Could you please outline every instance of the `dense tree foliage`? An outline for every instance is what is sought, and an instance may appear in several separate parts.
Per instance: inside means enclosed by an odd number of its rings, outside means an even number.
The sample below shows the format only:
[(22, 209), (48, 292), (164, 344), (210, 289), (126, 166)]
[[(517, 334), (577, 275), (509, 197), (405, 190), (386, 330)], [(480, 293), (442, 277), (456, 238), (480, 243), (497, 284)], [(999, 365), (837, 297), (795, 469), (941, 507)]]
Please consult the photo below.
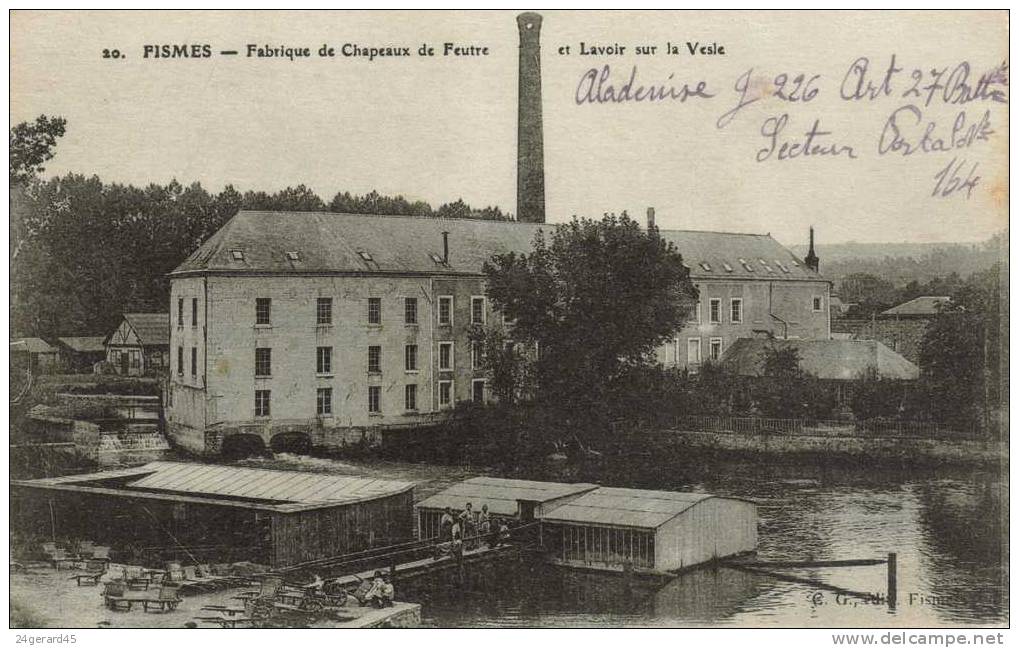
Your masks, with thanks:
[(41, 116), (33, 123), (21, 123), (10, 129), (12, 332), (19, 336), (98, 335), (108, 333), (126, 311), (167, 311), (169, 297), (167, 275), (240, 209), (292, 211), (329, 211), (378, 214), (407, 214), (427, 217), (509, 219), (497, 206), (476, 210), (459, 199), (433, 210), (428, 203), (381, 195), (374, 191), (362, 196), (339, 191), (328, 204), (305, 184), (275, 192), (249, 191), (242, 193), (231, 186), (212, 194), (196, 182), (186, 186), (174, 180), (168, 184), (143, 187), (104, 182), (97, 177), (72, 174), (40, 181), (37, 175), (54, 155), (56, 140), (65, 133), (65, 120)]
[(22, 122), (10, 129), (9, 142), (10, 167), (9, 172), (11, 185), (25, 184), (44, 170), (43, 163), (53, 158), (57, 139), (65, 134), (66, 122), (63, 118), (41, 115), (33, 123)]
[(959, 426), (977, 426), (994, 431), (1001, 420), (1003, 376), (1007, 375), (1006, 354), (1002, 355), (1002, 341), (1007, 339), (1007, 330), (1002, 331), (1002, 321), (1007, 322), (1007, 312), (1003, 310), (1000, 265), (975, 274), (959, 285), (951, 295), (953, 302), (929, 325), (922, 342), (920, 359), (921, 377), (934, 418)]
[(548, 241), (539, 231), (530, 254), (502, 254), (484, 265), (488, 295), (494, 306), (513, 322), (511, 335), (515, 344), (537, 352), (530, 354), (534, 398), (558, 409), (567, 420), (578, 422), (598, 416), (620, 388), (626, 388), (626, 376), (635, 368), (651, 365), (653, 350), (672, 337), (688, 318), (697, 294), (681, 257), (672, 244), (661, 239), (655, 230), (647, 231), (625, 216), (607, 216), (600, 220), (578, 219), (556, 227)]

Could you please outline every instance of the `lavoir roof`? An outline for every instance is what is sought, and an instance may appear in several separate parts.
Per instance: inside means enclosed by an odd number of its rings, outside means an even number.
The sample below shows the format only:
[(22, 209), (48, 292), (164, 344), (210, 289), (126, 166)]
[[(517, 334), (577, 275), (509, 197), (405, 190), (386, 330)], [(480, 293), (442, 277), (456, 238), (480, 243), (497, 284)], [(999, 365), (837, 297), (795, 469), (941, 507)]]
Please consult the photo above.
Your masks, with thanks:
[(413, 488), (413, 483), (297, 471), (285, 471), (235, 467), (200, 463), (152, 462), (139, 467), (89, 474), (13, 482), (18, 485), (59, 490), (87, 490), (124, 496), (223, 504), (283, 511), (290, 511), (348, 504), (404, 492)]
[[(550, 235), (556, 225), (473, 219), (454, 219), (313, 212), (286, 212), (240, 211), (175, 270), (172, 275), (248, 273), (295, 274), (335, 273), (354, 274), (481, 274), (483, 263), (496, 254), (530, 252), (535, 235), (540, 229)], [(675, 244), (694, 279), (721, 278), (759, 279), (773, 281), (824, 280), (769, 235), (677, 230), (659, 230), (660, 237)]]
[(595, 489), (597, 485), (581, 483), (573, 484), (487, 477), (475, 477), (454, 485), (428, 498), (416, 505), (420, 508), (462, 510), (466, 502), (471, 502), (474, 510), (481, 510), (481, 505), (488, 505), (490, 513), (497, 515), (516, 515), (518, 511), (518, 501), (549, 502)]
[(657, 528), (699, 503), (719, 496), (708, 494), (607, 487), (601, 487), (572, 501), (557, 507), (542, 516), (543, 521), (590, 525), (599, 525), (653, 529)]

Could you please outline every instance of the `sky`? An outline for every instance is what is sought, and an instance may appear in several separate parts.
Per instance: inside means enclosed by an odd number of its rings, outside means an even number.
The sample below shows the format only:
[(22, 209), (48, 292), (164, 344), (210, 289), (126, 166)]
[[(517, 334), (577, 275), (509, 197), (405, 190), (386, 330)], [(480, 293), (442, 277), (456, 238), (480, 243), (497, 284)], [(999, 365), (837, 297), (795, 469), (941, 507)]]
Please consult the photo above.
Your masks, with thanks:
[[(1008, 58), (1006, 12), (544, 12), (541, 32), (547, 221), (625, 211), (640, 218), (653, 205), (661, 228), (769, 233), (787, 245), (805, 243), (809, 226), (815, 226), (819, 243), (905, 241), (979, 241), (1007, 227), (1007, 104), (979, 100), (960, 105), (908, 94), (917, 68), (922, 88), (968, 63), (970, 85)], [(69, 126), (43, 176), (76, 172), (132, 184), (199, 181), (212, 192), (225, 186), (272, 191), (303, 182), (328, 202), (336, 192), (397, 194), (437, 205), (460, 198), (475, 206), (494, 205), (516, 213), (517, 29), (514, 12), (39, 12), (14, 12), (11, 23), (11, 124), (46, 114), (66, 117)], [(653, 102), (582, 102), (585, 75), (609, 65), (608, 82), (619, 88), (634, 74), (637, 84), (702, 87), (713, 97)], [(893, 54), (900, 71), (892, 74), (888, 92), (873, 99), (842, 99), (844, 79), (860, 56), (868, 60), (867, 80), (879, 88)], [(878, 154), (883, 130), (917, 146), (928, 123), (934, 136), (959, 145), (951, 151)], [(143, 58), (145, 45), (210, 45), (211, 58)], [(777, 160), (780, 143), (802, 143), (817, 119), (815, 144), (842, 152)], [(343, 57), (341, 47), (347, 43), (365, 47), (410, 47), (411, 57)], [(310, 48), (312, 57), (294, 60), (246, 56), (248, 46)], [(717, 119), (740, 102), (739, 81), (745, 73), (751, 102), (719, 129)], [(442, 56), (445, 42), (489, 48), (487, 56)], [(975, 184), (932, 198), (943, 168), (942, 192), (951, 185), (953, 173), (965, 181), (975, 164)], [(687, 42), (724, 47), (725, 54), (688, 54)], [(625, 45), (622, 54), (580, 54), (580, 43), (586, 48)], [(422, 43), (435, 47), (435, 57), (416, 56)], [(323, 44), (336, 48), (336, 57), (318, 57)], [(119, 49), (121, 59), (103, 58), (103, 49)], [(655, 54), (637, 54), (637, 45), (656, 46)], [(680, 53), (664, 53), (670, 41)], [(967, 140), (970, 126), (981, 136)]]

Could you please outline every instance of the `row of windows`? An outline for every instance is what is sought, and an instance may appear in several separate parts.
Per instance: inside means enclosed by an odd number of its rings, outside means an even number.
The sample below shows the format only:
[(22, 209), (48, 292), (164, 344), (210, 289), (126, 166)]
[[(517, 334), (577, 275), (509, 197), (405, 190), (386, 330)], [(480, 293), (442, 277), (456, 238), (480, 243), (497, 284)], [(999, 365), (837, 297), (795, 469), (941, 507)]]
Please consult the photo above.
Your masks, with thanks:
[[(316, 325), (331, 325), (333, 321), (333, 299), (328, 297), (319, 297), (316, 303)], [(270, 325), (272, 314), (272, 298), (256, 298), (255, 303), (255, 325)], [(453, 324), (453, 296), (447, 295), (438, 297), (438, 325), (450, 326)], [(471, 299), (471, 324), (486, 324), (486, 297), (474, 295)], [(382, 325), (382, 298), (370, 297), (367, 301), (367, 322), (372, 325)], [(406, 297), (404, 301), (404, 311), (403, 320), (406, 325), (418, 325), (418, 298)], [(180, 326), (183, 322), (183, 299), (178, 299)], [(197, 298), (193, 302), (193, 319), (197, 319)]]
[[(743, 322), (743, 298), (731, 298), (730, 302), (729, 319), (730, 323), (738, 324)], [(708, 303), (709, 305), (709, 318), (708, 322), (712, 324), (719, 324), (722, 320), (722, 300), (719, 298), (711, 298)], [(812, 299), (812, 310), (815, 312), (823, 311), (823, 298), (815, 295)], [(698, 323), (702, 322), (701, 305), (699, 302), (696, 306), (696, 311), (695, 316)]]
[[(193, 377), (197, 375), (197, 348), (193, 346), (190, 349), (190, 373)], [(177, 372), (180, 376), (184, 374), (184, 347), (179, 346), (177, 350)]]
[[(267, 347), (255, 348), (255, 377), (267, 377), (272, 375), (272, 349)], [(329, 374), (333, 373), (332, 362), (333, 347), (316, 347), (316, 374)], [(439, 342), (439, 370), (452, 371), (454, 367), (454, 342)], [(367, 369), (369, 373), (382, 373), (382, 347), (378, 345), (368, 346)], [(405, 371), (418, 371), (418, 344), (406, 344), (404, 353)], [(473, 342), (471, 346), (471, 365), (473, 369), (481, 369), (483, 362), (483, 345), (479, 342)], [(178, 347), (178, 373), (183, 373), (183, 347)], [(195, 348), (192, 346), (192, 362), (195, 363)]]
[[(198, 313), (198, 298), (192, 298), (191, 303), (191, 327), (197, 327)], [(178, 327), (184, 327), (184, 298), (178, 298), (177, 319), (177, 323)]]
[[(687, 338), (687, 363), (694, 365), (701, 363), (701, 338), (697, 337)], [(721, 358), (723, 341), (722, 338), (710, 338), (708, 345), (708, 358), (712, 361), (717, 361)], [(678, 357), (679, 349), (677, 340), (677, 346), (676, 353), (678, 362)]]
[[(333, 412), (332, 388), (318, 388), (316, 395), (316, 414), (320, 416), (331, 416)], [(255, 390), (255, 417), (271, 417), (271, 390)], [(367, 408), (369, 413), (377, 414), (381, 413), (381, 404), (382, 390), (381, 386), (369, 386), (367, 392)], [(452, 405), (454, 390), (454, 383), (450, 380), (439, 381), (439, 408), (447, 408)], [(418, 384), (406, 384), (404, 388), (404, 410), (412, 412), (418, 410)], [(472, 380), (472, 388), (471, 399), (476, 402), (485, 402), (486, 381), (482, 379)]]

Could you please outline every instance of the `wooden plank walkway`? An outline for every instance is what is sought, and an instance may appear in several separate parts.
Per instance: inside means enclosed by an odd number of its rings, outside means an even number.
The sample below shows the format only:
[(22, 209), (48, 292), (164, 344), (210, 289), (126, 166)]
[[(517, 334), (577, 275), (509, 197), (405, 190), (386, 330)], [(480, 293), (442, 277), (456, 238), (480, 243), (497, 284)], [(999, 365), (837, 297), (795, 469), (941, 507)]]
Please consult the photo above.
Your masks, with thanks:
[[(380, 570), (401, 579), (405, 579), (456, 567), (462, 564), (474, 563), (514, 555), (519, 553), (519, 547), (512, 545), (504, 545), (493, 548), (484, 547), (477, 549), (464, 551), (461, 561), (452, 556), (446, 555), (436, 559), (431, 556), (398, 564), (391, 565), (389, 571)], [(359, 580), (369, 580), (374, 577), (375, 569), (369, 569), (356, 574), (351, 574), (338, 577), (335, 582), (344, 587), (358, 584)]]

